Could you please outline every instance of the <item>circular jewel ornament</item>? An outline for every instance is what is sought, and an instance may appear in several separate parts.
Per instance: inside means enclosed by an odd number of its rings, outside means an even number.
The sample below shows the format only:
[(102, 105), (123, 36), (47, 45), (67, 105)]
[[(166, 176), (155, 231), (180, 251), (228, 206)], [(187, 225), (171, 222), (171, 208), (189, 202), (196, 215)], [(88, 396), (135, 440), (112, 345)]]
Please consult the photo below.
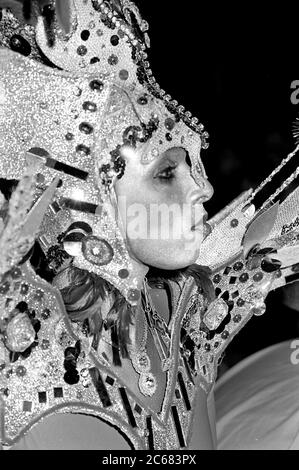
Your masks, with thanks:
[(83, 240), (82, 245), (82, 251), (84, 256), (86, 260), (98, 266), (101, 266), (109, 264), (113, 258), (114, 254), (113, 248), (111, 246), (106, 240), (99, 238), (95, 236), (88, 236)]

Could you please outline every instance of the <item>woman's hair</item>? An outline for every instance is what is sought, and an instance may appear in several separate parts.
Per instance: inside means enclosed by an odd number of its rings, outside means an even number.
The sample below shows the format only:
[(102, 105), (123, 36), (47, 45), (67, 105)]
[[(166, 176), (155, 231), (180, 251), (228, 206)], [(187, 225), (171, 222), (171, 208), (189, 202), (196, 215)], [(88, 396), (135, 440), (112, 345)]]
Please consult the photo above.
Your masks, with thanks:
[[(115, 365), (121, 365), (121, 357), (129, 357), (128, 346), (130, 343), (129, 330), (130, 324), (133, 324), (136, 313), (137, 307), (132, 307), (117, 289), (108, 282), (96, 275), (87, 271), (77, 268), (71, 264), (65, 268), (54, 278), (53, 282), (60, 290), (68, 315), (72, 321), (88, 322), (90, 331), (99, 339), (103, 326), (102, 306), (105, 300), (108, 296), (112, 296), (112, 305), (106, 318), (105, 325), (107, 329), (111, 328), (111, 337), (113, 346), (113, 358)], [(169, 286), (170, 282), (177, 282), (180, 286), (180, 281), (187, 277), (192, 276), (201, 292), (210, 300), (212, 300), (214, 293), (211, 282), (208, 277), (208, 269), (194, 264), (185, 269), (170, 271), (161, 270), (156, 268), (150, 268), (147, 277), (148, 282), (151, 287), (161, 288), (165, 288), (170, 301), (170, 291)]]

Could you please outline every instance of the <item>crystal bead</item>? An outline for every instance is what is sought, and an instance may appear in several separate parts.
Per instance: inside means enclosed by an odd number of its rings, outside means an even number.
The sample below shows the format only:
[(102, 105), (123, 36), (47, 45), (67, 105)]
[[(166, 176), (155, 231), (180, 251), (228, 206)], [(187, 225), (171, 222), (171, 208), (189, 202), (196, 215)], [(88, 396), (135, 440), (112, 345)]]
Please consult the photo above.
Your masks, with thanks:
[(213, 278), (213, 282), (216, 284), (218, 284), (221, 280), (221, 276), (218, 274), (216, 274)]
[(51, 311), (47, 308), (46, 308), (42, 311), (41, 315), (42, 319), (47, 320), (49, 318), (50, 318), (51, 315)]
[(93, 91), (97, 91), (99, 92), (103, 91), (104, 87), (104, 85), (102, 81), (98, 80), (92, 80), (89, 85), (90, 87)]
[(117, 64), (119, 60), (117, 56), (113, 54), (108, 58), (108, 63), (112, 66), (118, 65)]
[(17, 370), (15, 371), (17, 376), (20, 377), (24, 377), (26, 375), (27, 371), (25, 367), (23, 366), (19, 366), (15, 369)]
[(68, 141), (70, 141), (74, 139), (74, 134), (73, 134), (69, 132), (65, 135), (65, 139)]
[(83, 56), (87, 54), (87, 50), (86, 46), (82, 45), (77, 48), (77, 53), (78, 55)]
[(81, 33), (81, 38), (83, 41), (87, 41), (88, 40), (90, 36), (90, 32), (87, 30), (83, 30)]
[(240, 279), (239, 277), (240, 282), (244, 283), (248, 281), (249, 277), (248, 273), (243, 273), (240, 277)]
[(22, 273), (22, 272), (19, 267), (18, 269), (17, 267), (15, 268), (13, 268), (10, 272), (10, 274), (13, 279), (17, 279), (21, 277)]
[(6, 294), (9, 290), (10, 289), (10, 285), (8, 281), (5, 282), (0, 285), (0, 294), (2, 295)]
[(132, 301), (137, 301), (140, 297), (140, 291), (136, 289), (130, 289), (128, 293), (128, 299)]
[(76, 147), (76, 151), (79, 155), (83, 156), (87, 156), (90, 155), (90, 148), (82, 144), (80, 144)]
[(120, 70), (119, 74), (119, 78), (124, 81), (126, 81), (127, 80), (129, 76), (129, 72), (127, 70), (123, 69), (121, 70)]
[(174, 129), (175, 125), (175, 121), (171, 118), (166, 118), (165, 122), (165, 126), (167, 130), (172, 131)]
[(239, 224), (239, 223), (238, 219), (232, 219), (230, 223), (230, 224), (232, 228), (236, 228)]
[(117, 35), (113, 35), (112, 37), (111, 35), (110, 41), (113, 46), (117, 46), (119, 43), (119, 37)]
[(263, 278), (263, 273), (261, 272), (256, 272), (258, 273), (254, 274), (253, 279), (255, 282), (260, 282)]
[(227, 339), (229, 336), (229, 332), (225, 330), (221, 335), (221, 336), (223, 339)]
[(233, 266), (233, 268), (235, 271), (239, 271), (243, 269), (244, 266), (242, 262), (236, 262)]
[(84, 122), (79, 125), (79, 130), (83, 133), (87, 135), (93, 134), (92, 133), (93, 131), (93, 127), (88, 123), (86, 122)]
[(252, 314), (256, 316), (261, 316), (265, 313), (266, 309), (266, 307), (267, 306), (263, 305), (259, 307), (253, 307), (251, 311)]
[(129, 271), (126, 269), (121, 269), (120, 271), (119, 269), (118, 276), (122, 279), (127, 279), (125, 278), (129, 277)]
[(50, 341), (46, 339), (43, 339), (41, 344), (41, 348), (42, 350), (46, 350), (49, 349), (50, 343)]
[(92, 112), (96, 112), (97, 110), (97, 105), (95, 103), (88, 101), (83, 103), (83, 109), (86, 111)]
[(29, 285), (25, 283), (23, 283), (20, 288), (20, 290), (21, 294), (26, 295), (28, 293), (29, 289)]
[(243, 307), (245, 303), (246, 302), (242, 299), (240, 297), (237, 301), (237, 305), (240, 307)]

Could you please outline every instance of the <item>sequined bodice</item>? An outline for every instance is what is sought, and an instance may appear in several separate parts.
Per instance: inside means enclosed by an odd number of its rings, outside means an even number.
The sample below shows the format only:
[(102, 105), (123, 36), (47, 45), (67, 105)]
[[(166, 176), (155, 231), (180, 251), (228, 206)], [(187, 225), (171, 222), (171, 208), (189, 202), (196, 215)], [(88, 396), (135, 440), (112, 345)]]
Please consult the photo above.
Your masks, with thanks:
[[(1, 285), (1, 301), (2, 323), (17, 306), (20, 313), (15, 315), (0, 344), (3, 361), (1, 368), (1, 418), (3, 422), (1, 440), (4, 445), (12, 445), (44, 417), (59, 413), (82, 413), (100, 418), (114, 426), (127, 436), (135, 449), (174, 449), (187, 448), (191, 442), (195, 407), (198, 387), (209, 393), (216, 379), (218, 361), (230, 340), (253, 313), (245, 307), (255, 298), (253, 282), (260, 284), (262, 276), (272, 278), (272, 274), (261, 273), (256, 267), (249, 276), (240, 260), (215, 275), (214, 281), (217, 294), (222, 294), (221, 289), (226, 289), (225, 300), (219, 298), (209, 305), (200, 288), (190, 276), (180, 283), (171, 283), (172, 313), (169, 328), (171, 333), (170, 352), (171, 364), (159, 384), (156, 401), (141, 396), (132, 380), (132, 371), (111, 366), (111, 359), (105, 350), (91, 348), (89, 338), (82, 333), (82, 324), (69, 322), (59, 291), (37, 276), (28, 263), (11, 271)], [(16, 351), (17, 342), (31, 341), (31, 346), (23, 353), (10, 353), (8, 358), (6, 345), (14, 338)], [(236, 276), (242, 277), (244, 289), (237, 292), (228, 287)], [(70, 352), (76, 358), (75, 363), (67, 360)]]

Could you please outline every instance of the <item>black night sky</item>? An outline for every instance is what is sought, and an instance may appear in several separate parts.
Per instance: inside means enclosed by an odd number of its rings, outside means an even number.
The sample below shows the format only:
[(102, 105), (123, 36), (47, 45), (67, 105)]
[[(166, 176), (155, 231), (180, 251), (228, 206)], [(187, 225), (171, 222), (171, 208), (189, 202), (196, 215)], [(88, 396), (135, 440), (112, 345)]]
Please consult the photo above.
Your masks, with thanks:
[[(201, 153), (211, 182), (215, 188), (215, 196), (206, 206), (211, 216), (244, 190), (256, 185), (275, 168), (294, 147), (292, 132), (293, 123), (299, 115), (299, 105), (291, 104), (291, 83), (299, 79), (299, 50), (298, 13), (282, 3), (268, 5), (239, 2), (238, 6), (217, 2), (199, 2), (191, 1), (179, 2), (168, 0), (159, 1), (137, 0), (138, 6), (150, 24), (151, 52), (150, 60), (155, 77), (162, 87), (203, 122), (210, 135), (210, 148)], [(283, 306), (283, 289), (268, 296), (268, 309), (263, 317), (254, 317), (234, 340), (228, 349), (225, 361), (229, 365), (249, 354), (268, 345), (299, 335), (298, 313)], [(298, 163), (298, 158), (282, 177), (288, 176)]]

